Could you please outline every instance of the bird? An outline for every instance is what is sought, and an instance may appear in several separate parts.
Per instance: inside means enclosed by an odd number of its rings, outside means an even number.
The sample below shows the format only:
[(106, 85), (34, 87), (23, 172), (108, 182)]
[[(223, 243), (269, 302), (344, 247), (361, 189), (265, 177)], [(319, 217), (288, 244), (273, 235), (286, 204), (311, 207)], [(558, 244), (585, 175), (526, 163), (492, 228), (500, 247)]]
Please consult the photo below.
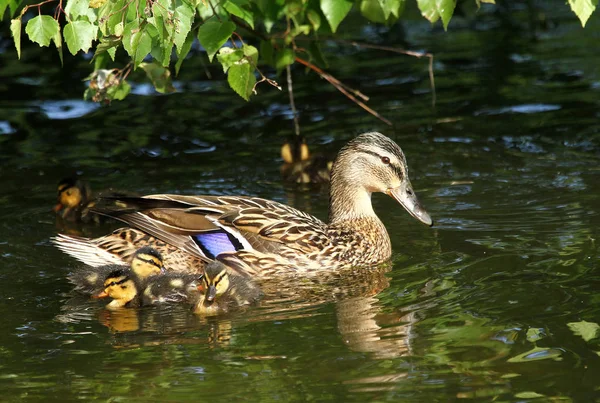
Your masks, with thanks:
[(105, 288), (104, 284), (107, 277), (114, 272), (120, 270), (137, 279), (142, 280), (154, 275), (160, 274), (164, 272), (162, 255), (152, 247), (145, 246), (138, 249), (134, 255), (130, 265), (122, 265), (112, 264), (97, 266), (88, 265), (78, 268), (68, 276), (68, 280), (75, 286), (75, 290), (81, 293), (93, 296), (99, 295)]
[(328, 183), (330, 179), (330, 173), (333, 162), (322, 155), (311, 155), (307, 144), (303, 136), (296, 136), (285, 142), (281, 148), (281, 156), (284, 162), (280, 169), (282, 177), (285, 181), (305, 184), (310, 183)]
[(90, 209), (94, 204), (90, 187), (88, 183), (78, 178), (68, 177), (61, 180), (58, 184), (57, 203), (53, 209), (60, 218), (68, 222), (90, 222), (98, 220), (98, 217), (90, 213)]
[(200, 288), (203, 292), (194, 307), (194, 313), (206, 316), (213, 316), (229, 312), (230, 310), (251, 305), (258, 301), (261, 293), (259, 288), (256, 283), (249, 279), (232, 272), (222, 262), (214, 261), (207, 265), (202, 279), (202, 283)]
[(112, 301), (107, 304), (107, 309), (134, 308), (169, 303), (193, 302), (199, 300), (201, 293), (201, 286), (199, 282), (203, 276), (177, 273), (158, 274), (143, 278), (136, 277), (132, 271), (121, 268), (118, 268), (107, 275), (103, 283), (104, 289), (95, 297), (100, 298), (111, 297)]
[(103, 237), (91, 239), (58, 234), (52, 241), (61, 250), (89, 264), (121, 264), (130, 260), (134, 251), (141, 246), (150, 245), (162, 253), (166, 270), (189, 272), (201, 271), (207, 263), (217, 260), (242, 276), (262, 278), (318, 274), (328, 270), (378, 265), (388, 260), (392, 251), (390, 238), (384, 225), (373, 210), (370, 196), (376, 192), (385, 193), (402, 205), (411, 216), (429, 226), (433, 225), (432, 219), (419, 202), (410, 182), (405, 154), (394, 141), (379, 132), (368, 132), (351, 139), (340, 151), (332, 165), (329, 204), (329, 219), (327, 223), (307, 213), (278, 202), (255, 197), (239, 196), (194, 196), (159, 194), (140, 197), (106, 197), (93, 210), (124, 222), (132, 227), (119, 229)]

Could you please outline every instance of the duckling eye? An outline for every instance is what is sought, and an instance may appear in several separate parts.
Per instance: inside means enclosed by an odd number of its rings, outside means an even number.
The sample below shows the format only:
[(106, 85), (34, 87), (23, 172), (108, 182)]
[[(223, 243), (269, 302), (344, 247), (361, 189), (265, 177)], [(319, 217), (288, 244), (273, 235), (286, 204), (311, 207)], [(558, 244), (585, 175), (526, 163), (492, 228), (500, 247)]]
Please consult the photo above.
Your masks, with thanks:
[(390, 161), (389, 157), (385, 156), (381, 157), (382, 164), (383, 163), (387, 165), (391, 164), (390, 163)]

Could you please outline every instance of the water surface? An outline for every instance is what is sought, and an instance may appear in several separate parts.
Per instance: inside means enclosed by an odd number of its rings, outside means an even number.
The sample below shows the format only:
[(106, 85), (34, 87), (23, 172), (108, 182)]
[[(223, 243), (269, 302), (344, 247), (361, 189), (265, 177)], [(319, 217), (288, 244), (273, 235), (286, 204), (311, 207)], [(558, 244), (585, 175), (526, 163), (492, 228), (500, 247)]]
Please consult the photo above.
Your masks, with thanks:
[(60, 231), (77, 231), (90, 237), (105, 234), (117, 224), (80, 228), (57, 227), (51, 211), (58, 179), (76, 172), (89, 180), (95, 190), (113, 188), (153, 193), (257, 195), (290, 204), (325, 219), (327, 215), (327, 188), (284, 184), (279, 177), (279, 147), (292, 128), (286, 94), (265, 87), (251, 103), (242, 102), (222, 81), (207, 81), (200, 66), (183, 69), (178, 94), (156, 97), (142, 87), (126, 100), (106, 108), (80, 101), (79, 79), (88, 75), (73, 63), (60, 70), (54, 56), (44, 52), (44, 65), (26, 56), (20, 64), (9, 62), (15, 57), (6, 50), (1, 57), (7, 61), (0, 112), (0, 252), (3, 264), (0, 270), (0, 386), (5, 401), (125, 400), (130, 401), (448, 401), (462, 398), (486, 401), (597, 401), (600, 395), (600, 337), (577, 335), (569, 325), (600, 322), (598, 229), (600, 225), (600, 78), (597, 54), (600, 32), (598, 18), (592, 18), (584, 32), (572, 15), (547, 12), (548, 26), (529, 29), (525, 13), (515, 26), (506, 26), (498, 16), (484, 13), (475, 20), (454, 20), (449, 34), (412, 21), (390, 32), (364, 28), (362, 39), (423, 49), (436, 53), (437, 105), (432, 109), (426, 62), (384, 52), (328, 45), (338, 50), (330, 63), (337, 76), (371, 96), (371, 105), (396, 125), (390, 129), (354, 106), (317, 78), (294, 70), (303, 132), (319, 152), (334, 153), (353, 135), (374, 128), (397, 140), (407, 155), (414, 187), (436, 223), (432, 229), (419, 224), (385, 195), (374, 195), (374, 206), (390, 232), (395, 254), (390, 265), (342, 279), (336, 284), (291, 298), (267, 301), (250, 311), (209, 319), (195, 317), (185, 306), (107, 312), (100, 303), (74, 295), (65, 277), (77, 263), (53, 248), (48, 239)]

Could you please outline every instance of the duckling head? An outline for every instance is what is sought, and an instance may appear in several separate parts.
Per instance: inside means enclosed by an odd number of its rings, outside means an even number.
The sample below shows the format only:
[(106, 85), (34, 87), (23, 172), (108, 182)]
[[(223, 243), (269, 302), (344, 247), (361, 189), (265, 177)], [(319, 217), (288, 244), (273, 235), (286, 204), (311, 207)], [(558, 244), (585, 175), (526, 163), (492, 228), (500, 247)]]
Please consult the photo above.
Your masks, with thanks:
[(71, 209), (76, 208), (87, 202), (89, 195), (89, 190), (85, 184), (79, 180), (74, 178), (65, 178), (59, 182), (57, 198), (58, 203), (53, 210), (57, 212), (63, 209)]
[(213, 262), (206, 266), (204, 275), (202, 278), (202, 285), (205, 293), (204, 298), (204, 303), (208, 305), (212, 304), (217, 298), (227, 292), (230, 286), (229, 276), (227, 268), (223, 263), (217, 262)]
[(136, 285), (132, 279), (129, 276), (125, 270), (119, 269), (110, 273), (104, 282), (104, 291), (97, 296), (98, 298), (109, 297), (113, 299), (108, 305), (109, 308), (115, 308), (122, 307), (133, 300), (137, 296), (138, 292)]
[(134, 255), (131, 262), (131, 269), (139, 279), (144, 279), (150, 276), (160, 274), (164, 271), (162, 255), (152, 247), (146, 246), (137, 250)]
[(416, 219), (427, 225), (433, 225), (432, 219), (419, 202), (408, 177), (408, 168), (405, 156), (400, 147), (393, 141), (382, 134), (375, 132), (360, 134), (344, 146), (340, 151), (332, 166), (330, 194), (331, 207), (330, 214), (330, 222), (342, 221), (367, 216), (375, 216), (371, 202), (371, 193), (380, 192), (389, 195), (399, 203)]

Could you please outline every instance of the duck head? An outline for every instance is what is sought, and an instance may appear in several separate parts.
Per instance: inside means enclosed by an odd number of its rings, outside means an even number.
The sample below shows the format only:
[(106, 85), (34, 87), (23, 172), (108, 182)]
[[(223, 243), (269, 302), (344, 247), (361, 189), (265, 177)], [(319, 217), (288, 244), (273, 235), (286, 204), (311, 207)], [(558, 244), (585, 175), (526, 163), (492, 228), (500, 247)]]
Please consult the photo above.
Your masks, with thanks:
[(414, 218), (429, 226), (433, 224), (432, 219), (419, 202), (409, 179), (406, 159), (400, 147), (393, 141), (380, 133), (371, 132), (362, 134), (352, 140), (341, 149), (332, 167), (330, 195), (331, 206), (330, 217), (330, 223), (361, 217), (375, 216), (371, 202), (371, 194), (375, 192), (385, 193), (402, 205)]

